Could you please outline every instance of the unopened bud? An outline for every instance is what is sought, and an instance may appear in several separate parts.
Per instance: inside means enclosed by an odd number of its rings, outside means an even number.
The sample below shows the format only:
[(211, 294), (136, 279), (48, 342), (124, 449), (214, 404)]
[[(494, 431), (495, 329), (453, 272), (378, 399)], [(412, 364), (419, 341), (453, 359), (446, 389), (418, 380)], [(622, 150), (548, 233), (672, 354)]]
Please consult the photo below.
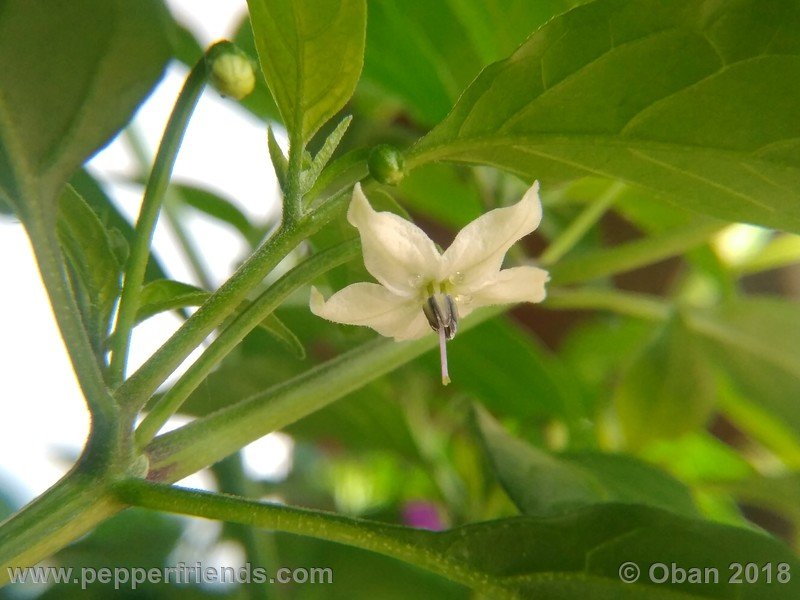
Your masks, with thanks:
[(232, 43), (228, 41), (221, 41), (213, 45), (206, 53), (206, 63), (210, 81), (219, 91), (223, 95), (239, 100), (247, 96), (253, 91), (256, 81), (254, 67), (252, 62), (248, 55)]
[(398, 185), (405, 175), (404, 168), (404, 159), (402, 153), (394, 147), (389, 145), (380, 145), (373, 148), (370, 153), (368, 159), (368, 166), (370, 175), (376, 180), (381, 183), (391, 185)]

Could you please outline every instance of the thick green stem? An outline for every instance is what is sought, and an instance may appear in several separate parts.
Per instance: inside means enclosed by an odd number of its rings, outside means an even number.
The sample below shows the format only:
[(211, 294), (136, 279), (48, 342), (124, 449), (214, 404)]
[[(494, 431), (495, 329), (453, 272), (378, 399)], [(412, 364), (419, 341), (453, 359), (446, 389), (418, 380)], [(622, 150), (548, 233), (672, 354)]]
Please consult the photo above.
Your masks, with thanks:
[(97, 525), (123, 508), (122, 504), (107, 492), (107, 488), (99, 485), (98, 480), (74, 469), (41, 496), (0, 524), (0, 586), (9, 580), (8, 568), (32, 566), (93, 529)]
[[(290, 380), (195, 421), (179, 429), (157, 437), (147, 448), (150, 459), (150, 479), (160, 481), (175, 481), (218, 461), (249, 443), (271, 432), (286, 426), (320, 409), (430, 350), (436, 346), (437, 338), (432, 334), (421, 339), (408, 342), (396, 342), (385, 339), (377, 339), (317, 366)], [(463, 322), (462, 330), (466, 330), (498, 314), (508, 307), (494, 307), (477, 311)]]
[(251, 501), (222, 494), (186, 489), (134, 480), (119, 483), (115, 489), (120, 500), (140, 507), (237, 523), (340, 543), (388, 556), (436, 573), (456, 582), (463, 584), (491, 598), (514, 598), (509, 590), (493, 584), (486, 575), (468, 567), (459, 560), (431, 548), (439, 533), (351, 518), (335, 514)]
[(60, 330), (90, 412), (92, 421), (89, 439), (80, 460), (70, 473), (38, 498), (0, 524), (0, 586), (9, 580), (8, 568), (31, 566), (87, 532), (117, 510), (118, 503), (98, 489), (99, 482), (104, 481), (115, 467), (121, 471), (127, 466), (128, 453), (123, 453), (125, 440), (119, 428), (118, 410), (106, 385), (63, 270), (63, 261), (54, 230), (42, 215), (29, 215), (26, 225), (43, 280)]
[(113, 384), (119, 384), (124, 377), (131, 336), (139, 303), (139, 297), (150, 252), (152, 237), (163, 200), (186, 128), (208, 77), (204, 57), (192, 69), (177, 100), (167, 125), (148, 180), (136, 226), (135, 237), (126, 267), (113, 340), (110, 373)]
[(625, 189), (625, 184), (621, 182), (613, 182), (602, 196), (587, 206), (581, 213), (547, 248), (541, 255), (539, 259), (540, 265), (549, 266), (557, 262), (572, 249), (597, 222), (616, 200), (621, 191)]
[(120, 386), (115, 395), (122, 406), (132, 412), (139, 410), (156, 389), (223, 320), (235, 311), (253, 288), (260, 284), (266, 275), (292, 250), (342, 211), (348, 196), (344, 194), (330, 200), (312, 214), (291, 225), (285, 225), (263, 245), (257, 249), (223, 285), (173, 334), (145, 364)]
[(63, 268), (63, 258), (53, 229), (47, 226), (44, 219), (33, 218), (26, 223), (31, 243), (52, 308), (74, 370), (83, 393), (92, 419), (90, 436), (83, 454), (84, 461), (92, 463), (92, 468), (102, 469), (99, 463), (111, 461), (116, 455), (119, 417), (117, 407), (106, 385), (74, 297), (68, 286)]
[(278, 280), (247, 307), (209, 346), (197, 360), (161, 398), (152, 408), (137, 429), (136, 434), (137, 446), (142, 447), (149, 443), (158, 431), (221, 360), (235, 347), (297, 288), (317, 278), (332, 268), (357, 256), (360, 248), (359, 241), (355, 239), (336, 246), (313, 256), (294, 268)]

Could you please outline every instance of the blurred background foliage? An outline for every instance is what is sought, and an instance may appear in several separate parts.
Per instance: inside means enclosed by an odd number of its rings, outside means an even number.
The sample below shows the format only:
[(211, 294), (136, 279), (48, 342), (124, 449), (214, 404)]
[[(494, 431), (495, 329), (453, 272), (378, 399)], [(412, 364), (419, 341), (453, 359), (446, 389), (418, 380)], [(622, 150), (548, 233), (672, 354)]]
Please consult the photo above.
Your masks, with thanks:
[[(211, 468), (219, 490), (395, 523), (442, 528), (518, 514), (553, 516), (575, 507), (613, 502), (645, 504), (680, 514), (770, 531), (798, 551), (800, 537), (800, 321), (798, 312), (800, 240), (796, 235), (714, 220), (666, 203), (645, 191), (599, 178), (587, 178), (543, 190), (545, 218), (539, 231), (516, 250), (519, 258), (540, 256), (555, 275), (552, 295), (542, 306), (521, 306), (460, 336), (450, 345), (453, 385), (440, 387), (437, 362), (430, 353), (286, 429), (295, 442), (290, 473), (283, 481), (257, 480), (244, 471), (238, 455)], [(370, 0), (365, 65), (360, 85), (344, 112), (354, 118), (336, 157), (386, 142), (405, 149), (446, 115), (462, 91), (486, 65), (507, 56), (536, 28), (579, 2), (510, 0)], [(147, 586), (114, 594), (134, 598), (468, 598), (470, 591), (400, 562), (331, 543), (225, 524), (204, 539), (189, 520), (129, 509), (51, 559), (58, 565), (168, 566), (222, 546), (274, 572), (279, 567), (329, 566), (335, 571), (334, 585), (230, 586)], [(374, 336), (371, 331), (334, 325), (309, 314), (305, 292), (290, 299), (278, 312), (283, 334), (256, 329), (193, 394), (181, 412), (201, 416), (285, 380)], [(519, 197), (525, 182), (491, 168), (433, 164), (414, 170), (399, 187), (375, 196), (376, 205), (407, 212), (444, 246), (457, 229), (481, 213)], [(175, 184), (168, 202), (177, 211), (194, 210), (232, 226), (251, 247), (260, 242), (272, 223), (252, 223), (226, 199), (207, 190)], [(83, 170), (72, 181), (101, 220), (125, 238), (133, 232), (98, 182)], [(174, 59), (191, 66), (202, 54), (201, 47), (177, 21), (171, 28)], [(242, 105), (265, 122), (278, 123), (277, 109), (263, 80)], [(369, 277), (356, 262), (338, 268), (318, 284), (333, 289)], [(306, 254), (354, 234), (344, 220), (307, 241)], [(59, 586), (41, 591), (41, 598), (106, 597), (106, 592)], [(246, 19), (230, 36), (256, 59), (251, 30)], [(575, 242), (562, 253), (548, 245), (573, 227)], [(0, 596), (31, 597), (37, 589), (4, 589)], [(149, 280), (164, 276), (156, 256), (150, 264)], [(330, 131), (330, 125), (317, 135), (312, 152)], [(14, 502), (0, 496), (1, 516)]]

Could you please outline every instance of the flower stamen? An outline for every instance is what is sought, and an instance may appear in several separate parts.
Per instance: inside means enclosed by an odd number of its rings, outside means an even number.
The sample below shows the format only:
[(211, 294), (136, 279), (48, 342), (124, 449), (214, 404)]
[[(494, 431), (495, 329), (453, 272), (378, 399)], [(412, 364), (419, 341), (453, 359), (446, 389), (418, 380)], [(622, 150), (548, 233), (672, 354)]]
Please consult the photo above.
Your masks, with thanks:
[(442, 378), (443, 385), (447, 385), (450, 381), (448, 370), (446, 348), (446, 342), (454, 338), (457, 330), (458, 322), (457, 306), (453, 298), (448, 294), (437, 293), (429, 296), (423, 307), (423, 311), (430, 325), (439, 335)]
[(441, 371), (441, 379), (443, 385), (447, 385), (450, 383), (450, 379), (448, 369), (446, 344), (447, 340), (444, 327), (440, 327), (438, 331), (439, 336)]

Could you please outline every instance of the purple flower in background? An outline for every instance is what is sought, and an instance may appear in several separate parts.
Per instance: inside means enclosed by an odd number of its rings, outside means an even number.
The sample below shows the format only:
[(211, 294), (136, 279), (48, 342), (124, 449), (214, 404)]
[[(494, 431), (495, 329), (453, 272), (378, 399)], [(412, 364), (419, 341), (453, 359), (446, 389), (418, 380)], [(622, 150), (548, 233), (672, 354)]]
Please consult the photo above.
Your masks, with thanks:
[(445, 529), (445, 525), (441, 517), (440, 511), (434, 503), (425, 501), (410, 501), (403, 506), (402, 513), (402, 519), (404, 524), (415, 528), (432, 530), (437, 531)]

